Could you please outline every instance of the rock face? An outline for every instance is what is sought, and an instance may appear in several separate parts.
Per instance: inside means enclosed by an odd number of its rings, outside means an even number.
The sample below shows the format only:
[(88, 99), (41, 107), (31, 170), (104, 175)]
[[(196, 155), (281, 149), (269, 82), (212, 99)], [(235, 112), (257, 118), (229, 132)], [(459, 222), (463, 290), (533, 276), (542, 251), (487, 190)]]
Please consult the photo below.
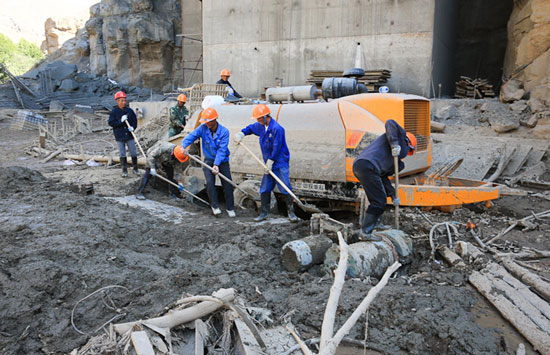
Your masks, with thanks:
[(508, 46), (505, 59), (504, 74), (508, 78), (513, 77), (521, 82), (525, 91), (531, 99), (535, 98), (540, 100), (548, 106), (550, 102), (550, 0), (527, 0), (525, 1), (514, 1), (514, 9), (508, 23)]
[(166, 90), (175, 82), (174, 78), (181, 76), (181, 47), (176, 47), (176, 34), (181, 33), (181, 12), (179, 1), (175, 0), (102, 0), (99, 4), (93, 5), (90, 9), (91, 18), (87, 22), (85, 27), (89, 41), (89, 58), (90, 70), (97, 75), (105, 75), (123, 84), (151, 88), (159, 90)]
[(66, 17), (60, 18), (48, 18), (45, 23), (45, 35), (46, 39), (42, 42), (41, 49), (44, 53), (51, 54), (58, 50), (63, 43), (72, 38), (77, 34), (78, 30), (84, 26), (85, 20)]

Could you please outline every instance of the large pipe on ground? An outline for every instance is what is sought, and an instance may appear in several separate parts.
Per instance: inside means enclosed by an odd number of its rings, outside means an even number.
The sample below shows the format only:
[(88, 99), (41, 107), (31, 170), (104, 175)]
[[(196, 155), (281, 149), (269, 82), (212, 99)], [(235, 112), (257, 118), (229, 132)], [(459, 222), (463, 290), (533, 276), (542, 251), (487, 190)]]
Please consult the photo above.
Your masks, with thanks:
[(358, 83), (357, 79), (351, 78), (346, 78), (334, 77), (332, 78), (325, 78), (322, 83), (322, 94), (324, 99), (334, 99), (342, 97), (347, 96), (353, 95), (361, 93), (369, 93), (367, 88), (364, 84)]
[(307, 237), (289, 242), (284, 245), (281, 251), (281, 256), (283, 265), (287, 271), (295, 272), (298, 271), (304, 271), (317, 264), (321, 264), (325, 257), (326, 252), (333, 244), (330, 238), (322, 235), (311, 235)]
[(315, 100), (318, 90), (315, 85), (307, 85), (303, 86), (294, 86), (284, 87), (268, 88), (266, 91), (266, 100), (269, 102), (282, 102), (289, 101), (287, 102), (300, 101)]

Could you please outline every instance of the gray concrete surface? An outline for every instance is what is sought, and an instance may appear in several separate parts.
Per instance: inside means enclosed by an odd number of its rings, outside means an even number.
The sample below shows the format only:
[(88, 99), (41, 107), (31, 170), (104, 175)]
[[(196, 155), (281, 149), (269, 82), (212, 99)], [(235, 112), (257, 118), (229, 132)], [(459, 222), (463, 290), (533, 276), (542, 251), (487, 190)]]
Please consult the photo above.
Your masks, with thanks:
[(353, 66), (356, 44), (361, 42), (366, 62), (366, 69), (387, 68), (393, 70), (389, 85), (392, 90), (428, 96), (430, 87), (435, 0), (394, 1), (380, 0), (369, 1), (363, 0), (354, 2), (342, 0), (320, 2), (315, 0), (292, 1), (246, 0), (238, 2), (227, 2), (203, 0), (204, 58), (204, 82), (218, 81), (220, 70), (227, 67), (232, 71), (231, 83), (243, 95), (258, 96), (265, 87), (274, 86), (276, 77), (283, 78), (285, 85), (303, 85), (311, 70), (342, 70)]

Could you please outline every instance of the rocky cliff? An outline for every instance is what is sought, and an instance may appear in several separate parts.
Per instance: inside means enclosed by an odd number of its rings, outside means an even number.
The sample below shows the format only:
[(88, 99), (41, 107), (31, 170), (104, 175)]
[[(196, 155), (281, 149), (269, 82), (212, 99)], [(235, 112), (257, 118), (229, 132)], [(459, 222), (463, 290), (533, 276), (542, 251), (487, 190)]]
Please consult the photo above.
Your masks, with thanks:
[(514, 78), (522, 84), (525, 91), (532, 99), (540, 99), (550, 106), (550, 0), (515, 0), (512, 14), (508, 23), (508, 44), (504, 67), (504, 74), (506, 78)]

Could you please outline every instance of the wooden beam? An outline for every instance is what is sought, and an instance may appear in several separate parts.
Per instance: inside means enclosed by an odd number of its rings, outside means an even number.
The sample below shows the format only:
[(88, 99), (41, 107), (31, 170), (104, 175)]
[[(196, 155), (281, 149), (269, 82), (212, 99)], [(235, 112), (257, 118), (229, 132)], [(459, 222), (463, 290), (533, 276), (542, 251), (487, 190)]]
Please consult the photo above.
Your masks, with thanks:
[(135, 350), (137, 355), (155, 355), (155, 352), (150, 341), (146, 332), (144, 331), (136, 331), (131, 333), (131, 339)]

